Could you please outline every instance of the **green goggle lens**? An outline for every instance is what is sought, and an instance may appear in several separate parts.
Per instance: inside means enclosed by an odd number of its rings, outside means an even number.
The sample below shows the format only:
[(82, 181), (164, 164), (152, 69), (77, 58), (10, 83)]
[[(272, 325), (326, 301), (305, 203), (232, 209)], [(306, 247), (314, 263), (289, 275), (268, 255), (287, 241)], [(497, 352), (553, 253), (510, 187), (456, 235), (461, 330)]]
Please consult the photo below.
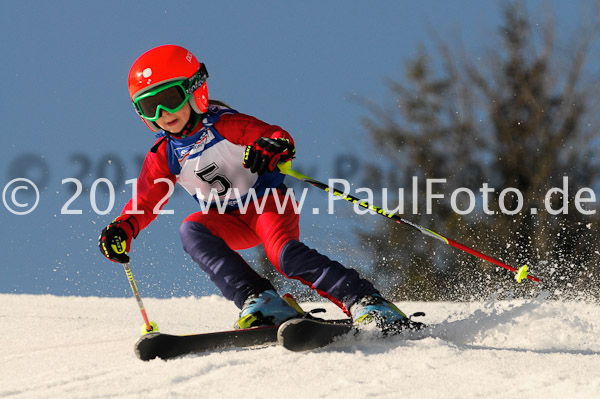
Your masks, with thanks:
[(155, 121), (159, 119), (161, 109), (170, 113), (174, 113), (181, 109), (188, 100), (190, 96), (187, 94), (182, 82), (178, 81), (158, 87), (145, 93), (134, 100), (134, 105), (139, 114), (145, 119), (151, 121)]

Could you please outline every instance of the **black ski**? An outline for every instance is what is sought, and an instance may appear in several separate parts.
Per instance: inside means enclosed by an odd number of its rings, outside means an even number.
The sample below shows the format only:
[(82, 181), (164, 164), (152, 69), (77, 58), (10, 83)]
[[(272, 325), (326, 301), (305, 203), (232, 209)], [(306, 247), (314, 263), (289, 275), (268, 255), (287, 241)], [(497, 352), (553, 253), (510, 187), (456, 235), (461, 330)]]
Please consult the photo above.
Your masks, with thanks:
[(189, 354), (234, 347), (237, 348), (276, 344), (277, 340), (277, 331), (279, 326), (264, 326), (252, 328), (208, 333), (189, 335), (174, 335), (159, 333), (151, 333), (141, 336), (134, 346), (135, 353), (140, 359), (145, 361), (157, 358), (165, 360)]
[[(206, 352), (214, 350), (230, 348), (244, 348), (273, 345), (277, 344), (277, 336), (279, 325), (274, 326), (265, 326), (234, 330), (187, 335), (174, 335), (159, 333), (151, 333), (141, 336), (134, 346), (134, 350), (139, 359), (146, 361), (156, 358), (165, 360), (185, 355)], [(351, 319), (331, 320), (327, 321), (315, 318), (309, 311), (301, 320), (320, 320), (326, 324), (345, 325), (350, 326)]]
[(356, 332), (356, 329), (349, 323), (334, 323), (308, 319), (294, 319), (286, 322), (281, 325), (278, 330), (277, 337), (278, 343), (287, 349), (293, 351), (303, 351), (320, 348), (330, 344), (339, 338)]
[[(343, 337), (350, 337), (358, 335), (361, 331), (349, 323), (343, 323), (311, 319), (293, 319), (284, 323), (279, 327), (277, 335), (278, 343), (287, 349), (293, 351), (304, 351), (316, 349), (324, 347)], [(384, 337), (396, 335), (408, 331), (415, 331), (423, 329), (426, 325), (409, 319), (405, 319), (399, 324), (382, 326), (378, 337)], [(421, 312), (414, 315), (423, 315)]]

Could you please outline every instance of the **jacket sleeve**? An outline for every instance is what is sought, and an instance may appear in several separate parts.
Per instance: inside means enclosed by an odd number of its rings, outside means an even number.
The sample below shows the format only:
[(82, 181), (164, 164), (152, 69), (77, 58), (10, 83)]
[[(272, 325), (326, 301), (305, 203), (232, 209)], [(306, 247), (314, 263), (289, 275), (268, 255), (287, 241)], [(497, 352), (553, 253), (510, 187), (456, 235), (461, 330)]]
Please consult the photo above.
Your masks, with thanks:
[(237, 113), (235, 114), (226, 114), (221, 116), (215, 124), (216, 130), (229, 141), (233, 143), (246, 146), (251, 144), (261, 137), (280, 138), (286, 138), (293, 144), (293, 139), (290, 134), (279, 126), (268, 124), (254, 117), (243, 114)]
[(174, 186), (176, 179), (169, 169), (166, 154), (166, 145), (160, 145), (156, 153), (149, 151), (144, 160), (142, 168), (136, 183), (136, 188), (134, 197), (126, 204), (121, 213), (133, 216), (141, 230), (148, 226), (156, 217), (158, 213), (167, 202)]

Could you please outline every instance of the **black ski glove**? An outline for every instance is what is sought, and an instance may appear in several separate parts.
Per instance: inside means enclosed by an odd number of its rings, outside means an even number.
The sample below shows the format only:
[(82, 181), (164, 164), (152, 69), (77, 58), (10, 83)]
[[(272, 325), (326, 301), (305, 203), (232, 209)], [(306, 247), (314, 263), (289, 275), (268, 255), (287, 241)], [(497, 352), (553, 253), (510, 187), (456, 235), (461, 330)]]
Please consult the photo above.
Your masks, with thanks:
[(261, 175), (268, 172), (273, 172), (277, 167), (278, 163), (286, 161), (294, 158), (295, 152), (294, 144), (288, 139), (282, 138), (275, 138), (261, 137), (252, 144), (247, 146), (244, 155), (243, 166), (252, 172)]
[(110, 224), (103, 229), (99, 237), (99, 247), (102, 254), (111, 261), (119, 263), (128, 263), (130, 259), (127, 253), (130, 249), (132, 238), (136, 237), (139, 230), (136, 220), (130, 215), (121, 215)]

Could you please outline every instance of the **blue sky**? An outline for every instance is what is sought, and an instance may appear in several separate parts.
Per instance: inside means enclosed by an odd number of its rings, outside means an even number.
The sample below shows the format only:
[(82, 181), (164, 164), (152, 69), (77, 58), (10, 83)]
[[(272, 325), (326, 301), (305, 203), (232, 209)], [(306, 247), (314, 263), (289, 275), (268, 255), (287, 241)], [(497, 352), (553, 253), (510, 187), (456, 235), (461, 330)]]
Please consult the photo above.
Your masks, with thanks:
[[(38, 208), (28, 215), (15, 216), (0, 203), (1, 247), (0, 292), (68, 294), (73, 295), (127, 295), (129, 289), (121, 267), (102, 258), (97, 249), (97, 233), (116, 216), (132, 191), (123, 181), (137, 177), (140, 161), (155, 139), (133, 111), (128, 97), (126, 79), (130, 64), (143, 52), (159, 44), (174, 43), (186, 47), (208, 66), (210, 95), (227, 101), (240, 111), (286, 128), (296, 139), (297, 155), (295, 166), (321, 180), (340, 176), (335, 159), (353, 153), (360, 159), (349, 179), (361, 180), (360, 167), (377, 157), (359, 120), (366, 115), (357, 100), (364, 97), (383, 105), (391, 101), (384, 81), (389, 78), (402, 80), (404, 64), (422, 44), (434, 52), (433, 31), (448, 40), (462, 40), (475, 55), (496, 40), (502, 2), (454, 1), (391, 1), (359, 2), (355, 1), (238, 1), (222, 2), (188, 1), (176, 2), (154, 1), (54, 2), (28, 1), (4, 3), (0, 19), (2, 32), (0, 74), (3, 91), (1, 102), (4, 137), (0, 153), (0, 190), (15, 177), (29, 178), (39, 184), (41, 194)], [(160, 217), (136, 240), (131, 265), (141, 287), (147, 296), (198, 295), (217, 292), (183, 252), (176, 233), (180, 222), (196, 208), (193, 200), (178, 192), (167, 206), (176, 213)], [(304, 241), (351, 266), (366, 266), (370, 260), (353, 239), (351, 230), (371, 223), (368, 216), (355, 217), (340, 207), (339, 215), (302, 215), (301, 228)], [(61, 215), (61, 210), (73, 194), (73, 184), (62, 184), (64, 178), (79, 178), (88, 189), (98, 177), (108, 177), (117, 187), (116, 203), (111, 213), (101, 216), (93, 212), (88, 191), (81, 194), (68, 207), (83, 210), (81, 215)], [(571, 34), (587, 1), (555, 2), (553, 7), (559, 36)], [(306, 208), (321, 207), (327, 200), (325, 193), (310, 191)], [(547, 1), (531, 1), (526, 3), (540, 21)], [(98, 207), (107, 207), (106, 196), (99, 190)], [(21, 203), (31, 197), (21, 190)]]

